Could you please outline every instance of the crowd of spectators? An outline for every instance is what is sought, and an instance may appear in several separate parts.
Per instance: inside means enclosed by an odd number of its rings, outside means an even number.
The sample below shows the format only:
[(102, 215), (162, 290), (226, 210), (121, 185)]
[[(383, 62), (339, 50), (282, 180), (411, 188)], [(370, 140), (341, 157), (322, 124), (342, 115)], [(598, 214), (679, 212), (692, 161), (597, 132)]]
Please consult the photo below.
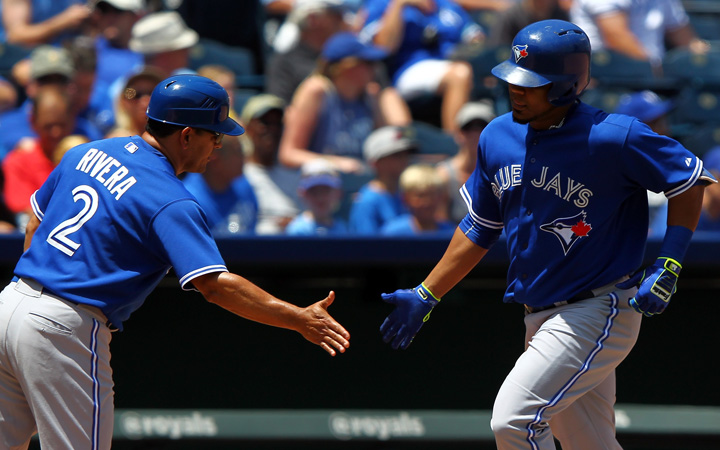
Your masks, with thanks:
[[(229, 113), (247, 129), (239, 139), (227, 135), (203, 174), (188, 174), (182, 179), (203, 207), (215, 234), (399, 236), (434, 233), (449, 236), (467, 211), (458, 191), (477, 164), (477, 141), (486, 124), (505, 111), (501, 95), (493, 97), (475, 88), (488, 73), (480, 73), (472, 58), (488, 49), (509, 48), (515, 34), (529, 23), (550, 18), (574, 21), (589, 34), (594, 51), (612, 51), (649, 64), (660, 73), (664, 56), (676, 47), (698, 55), (719, 51), (695, 31), (681, 0), (318, 0), (191, 1), (129, 0), (0, 0), (0, 45), (24, 50), (25, 54), (0, 69), (0, 148), (2, 199), (0, 203), (0, 233), (22, 231), (28, 214), (29, 198), (71, 146), (92, 140), (144, 133), (145, 112), (153, 87), (172, 73), (195, 73), (213, 79), (227, 89), (234, 108)], [(673, 89), (656, 92), (635, 88), (619, 99), (614, 111), (638, 117), (663, 134), (672, 135)], [(261, 84), (243, 86), (241, 75), (221, 58), (199, 67), (192, 58), (205, 41), (248, 53)], [(708, 189), (701, 230), (720, 231), (720, 200)], [(664, 197), (649, 193), (652, 215), (650, 234), (662, 231)], [(720, 171), (720, 146), (707, 153), (706, 167)], [(424, 129), (440, 139), (423, 140), (417, 122), (424, 122)]]

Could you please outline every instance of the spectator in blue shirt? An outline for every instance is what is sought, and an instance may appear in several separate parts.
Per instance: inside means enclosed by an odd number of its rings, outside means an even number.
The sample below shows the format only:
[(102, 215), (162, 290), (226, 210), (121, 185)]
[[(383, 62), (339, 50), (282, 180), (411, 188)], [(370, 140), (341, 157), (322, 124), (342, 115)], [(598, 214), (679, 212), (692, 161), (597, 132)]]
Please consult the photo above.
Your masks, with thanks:
[(415, 0), (368, 0), (363, 7), (368, 15), (360, 37), (388, 50), (391, 54), (388, 63), (394, 85), (402, 97), (407, 100), (424, 95), (438, 95), (442, 98), (441, 117), (442, 129), (451, 133), (457, 129), (454, 119), (460, 108), (469, 100), (473, 85), (473, 68), (465, 61), (452, 61), (452, 54), (459, 45), (483, 42), (485, 35), (481, 28), (462, 7), (452, 0), (419, 1)]
[(294, 218), (287, 226), (286, 231), (287, 235), (321, 236), (343, 234), (349, 232), (345, 221), (335, 216), (342, 194), (342, 183), (339, 173), (332, 163), (321, 157), (304, 163), (301, 169), (301, 177), (298, 190), (298, 195), (306, 205), (307, 209)]
[(195, 197), (207, 216), (207, 220), (212, 232), (216, 236), (240, 234), (254, 234), (257, 221), (258, 203), (255, 195), (249, 183), (243, 175), (244, 155), (240, 140), (235, 136), (224, 136), (220, 135), (217, 139), (223, 139), (221, 147), (214, 152), (203, 173), (188, 173), (183, 180), (187, 188)]
[(350, 227), (353, 232), (365, 235), (374, 235), (379, 234), (382, 226), (392, 219), (407, 212), (399, 191), (399, 179), (400, 175), (410, 163), (411, 154), (417, 151), (418, 144), (408, 129), (401, 127), (387, 126), (375, 130), (365, 141), (363, 147), (364, 158), (375, 171), (375, 177), (360, 189), (351, 206), (350, 213)]
[(397, 236), (407, 236), (424, 234), (444, 233), (450, 236), (456, 227), (453, 223), (446, 219), (438, 219), (438, 210), (442, 208), (441, 204), (447, 199), (445, 192), (446, 186), (437, 170), (434, 166), (423, 164), (413, 164), (404, 170), (400, 177), (400, 189), (403, 200), (407, 207), (409, 212), (391, 220), (382, 227), (381, 231), (382, 235)]

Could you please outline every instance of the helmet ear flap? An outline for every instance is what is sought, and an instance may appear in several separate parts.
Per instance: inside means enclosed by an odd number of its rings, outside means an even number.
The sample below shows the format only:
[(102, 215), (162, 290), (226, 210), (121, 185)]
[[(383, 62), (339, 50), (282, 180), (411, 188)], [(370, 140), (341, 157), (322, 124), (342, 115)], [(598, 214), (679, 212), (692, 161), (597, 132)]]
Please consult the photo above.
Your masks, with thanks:
[[(550, 103), (556, 106), (563, 106), (573, 102), (578, 96), (574, 94), (577, 90), (578, 83), (577, 81), (573, 83), (554, 83), (549, 92), (548, 95)], [(567, 89), (563, 88), (567, 87)]]

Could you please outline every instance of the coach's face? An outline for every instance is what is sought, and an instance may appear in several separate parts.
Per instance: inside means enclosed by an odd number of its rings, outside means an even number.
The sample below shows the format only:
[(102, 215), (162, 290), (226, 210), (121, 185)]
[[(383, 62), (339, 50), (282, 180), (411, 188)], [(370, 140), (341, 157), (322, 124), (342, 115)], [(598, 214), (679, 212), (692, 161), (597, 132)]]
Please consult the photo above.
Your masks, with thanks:
[(222, 146), (223, 135), (204, 129), (187, 127), (182, 132), (185, 143), (185, 155), (188, 159), (185, 171), (190, 172), (201, 173), (205, 171), (208, 162), (213, 155), (213, 151)]
[(548, 93), (552, 85), (550, 84), (534, 88), (530, 88), (509, 84), (509, 94), (512, 111), (513, 120), (518, 123), (525, 124), (529, 124), (534, 129), (539, 130), (543, 130), (560, 123), (568, 110), (569, 106), (559, 107), (552, 105), (548, 99)]

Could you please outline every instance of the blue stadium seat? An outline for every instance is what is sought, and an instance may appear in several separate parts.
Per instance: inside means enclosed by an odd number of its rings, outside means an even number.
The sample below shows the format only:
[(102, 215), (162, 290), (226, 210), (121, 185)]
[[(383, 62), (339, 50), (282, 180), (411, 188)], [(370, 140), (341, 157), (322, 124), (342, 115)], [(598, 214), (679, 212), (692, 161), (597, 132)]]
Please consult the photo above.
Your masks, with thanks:
[(684, 49), (675, 49), (668, 52), (665, 56), (663, 62), (663, 72), (666, 77), (676, 79), (684, 83), (692, 83), (699, 86), (705, 85), (714, 86), (720, 86), (720, 50), (714, 49), (705, 54), (694, 54)]
[(581, 100), (585, 103), (603, 110), (604, 111), (610, 113), (614, 112), (622, 95), (634, 92), (633, 90), (624, 87), (604, 86), (599, 86), (586, 90), (582, 95)]
[(675, 109), (670, 113), (671, 122), (678, 124), (688, 123), (693, 124), (710, 124), (708, 123), (720, 124), (720, 86), (714, 87), (697, 87), (688, 86), (680, 92), (676, 99)]
[(701, 156), (713, 147), (720, 146), (720, 124), (716, 123), (710, 123), (708, 124), (700, 125), (693, 128), (683, 136), (678, 136), (677, 139), (687, 148), (697, 155)]
[(702, 39), (713, 42), (720, 41), (720, 14), (720, 3), (715, 0), (713, 1), (719, 9), (713, 14), (689, 13), (690, 23), (697, 35)]
[(500, 63), (506, 60), (510, 55), (510, 46), (505, 45), (497, 47), (488, 47), (484, 48), (472, 55), (465, 57), (472, 67), (474, 80), (473, 91), (471, 95), (472, 99), (487, 98), (497, 99), (505, 95), (506, 89), (506, 84), (501, 82), (491, 74), (491, 69)]
[(415, 132), (415, 138), (419, 144), (419, 150), (420, 154), (437, 154), (452, 155), (457, 154), (458, 146), (452, 135), (448, 134), (438, 127), (422, 122), (414, 121), (412, 127)]
[(30, 55), (31, 49), (26, 48), (15, 45), (4, 43), (0, 43), (0, 75), (1, 75), (7, 78), (10, 74), (12, 68), (14, 64)]
[(591, 64), (591, 76), (597, 80), (600, 84), (631, 89), (647, 89), (656, 90), (663, 89), (670, 85), (674, 84), (674, 81), (665, 78), (656, 73), (651, 64), (647, 61), (634, 59), (615, 51), (601, 50), (593, 53)]

